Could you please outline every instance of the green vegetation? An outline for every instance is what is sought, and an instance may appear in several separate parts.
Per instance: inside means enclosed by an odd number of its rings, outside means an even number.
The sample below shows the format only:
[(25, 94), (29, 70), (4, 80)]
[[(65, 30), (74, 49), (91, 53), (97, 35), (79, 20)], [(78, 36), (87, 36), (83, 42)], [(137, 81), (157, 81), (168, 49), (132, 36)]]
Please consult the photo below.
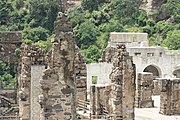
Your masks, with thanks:
[(6, 63), (2, 61), (0, 61), (0, 84), (1, 86), (0, 87), (3, 88), (13, 88), (15, 85), (15, 72), (14, 69), (15, 71), (15, 66), (12, 64)]
[[(142, 0), (111, 0), (111, 2), (98, 1), (90, 0), (83, 0), (82, 5), (75, 8), (67, 12), (71, 20), (72, 24), (74, 28), (74, 32), (76, 36), (76, 41), (82, 52), (87, 62), (87, 63), (99, 61), (98, 60), (102, 52), (107, 45), (107, 40), (108, 42), (110, 32), (145, 32), (149, 34), (150, 45), (158, 45), (166, 47), (177, 50), (180, 49), (180, 42), (179, 37), (180, 33), (179, 29), (180, 25), (179, 21), (180, 11), (180, 3), (176, 0), (168, 0), (157, 9), (152, 12), (155, 12), (148, 15), (145, 11), (141, 9), (142, 4)], [(161, 19), (157, 18), (162, 15)], [(163, 14), (167, 14), (164, 17)], [(176, 6), (175, 8), (172, 6)]]
[[(82, 0), (81, 5), (74, 8), (66, 12), (67, 13), (73, 26), (73, 29), (76, 36), (76, 42), (84, 56), (87, 63), (96, 62), (100, 57), (102, 52), (107, 45), (109, 37), (109, 32), (145, 32), (149, 34), (150, 45), (160, 45), (172, 49), (176, 50), (180, 49), (180, 4), (179, 0), (167, 0), (160, 6), (147, 15), (146, 11), (142, 10), (142, 0)], [(0, 0), (0, 31), (22, 31), (23, 35), (24, 42), (27, 44), (37, 44), (48, 52), (51, 48), (51, 44), (50, 40), (53, 35), (54, 27), (54, 22), (56, 18), (58, 12), (61, 11), (59, 0)], [(5, 75), (7, 79), (12, 77), (8, 77), (2, 64), (0, 64), (1, 74), (0, 72), (0, 77), (4, 76), (1, 80), (5, 80)], [(14, 77), (13, 75), (10, 76)]]
[(97, 84), (97, 76), (92, 76), (92, 84)]

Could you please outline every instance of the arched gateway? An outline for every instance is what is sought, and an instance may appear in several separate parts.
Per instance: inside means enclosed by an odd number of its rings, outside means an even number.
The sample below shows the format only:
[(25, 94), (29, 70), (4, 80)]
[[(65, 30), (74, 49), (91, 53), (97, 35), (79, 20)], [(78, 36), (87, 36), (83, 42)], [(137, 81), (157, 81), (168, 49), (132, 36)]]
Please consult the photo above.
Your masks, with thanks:
[(148, 65), (148, 66), (144, 68), (143, 72), (148, 72), (153, 73), (154, 78), (157, 78), (161, 77), (161, 72), (160, 68), (154, 65)]

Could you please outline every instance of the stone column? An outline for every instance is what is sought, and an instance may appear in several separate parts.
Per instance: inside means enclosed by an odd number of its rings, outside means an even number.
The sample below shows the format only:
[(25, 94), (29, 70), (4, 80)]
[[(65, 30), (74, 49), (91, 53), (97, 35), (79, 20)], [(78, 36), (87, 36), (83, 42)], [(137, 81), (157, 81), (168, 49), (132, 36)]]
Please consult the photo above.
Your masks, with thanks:
[(161, 114), (170, 115), (180, 115), (180, 98), (179, 94), (180, 88), (180, 79), (178, 78), (174, 78), (170, 79), (161, 79), (162, 86), (161, 90), (160, 99), (160, 112)]
[(76, 101), (78, 101), (78, 99), (86, 101), (87, 99), (87, 90), (86, 86), (87, 88), (86, 81), (87, 78), (85, 77), (87, 76), (86, 65), (85, 60), (84, 60), (82, 55), (81, 54), (79, 49), (77, 45), (75, 47), (75, 60), (74, 62), (75, 66), (76, 82), (77, 90)]
[(40, 82), (38, 81), (42, 78), (43, 72), (45, 68), (45, 66), (43, 65), (32, 65), (31, 68), (31, 120), (40, 120), (40, 116), (41, 112), (40, 114), (41, 107), (39, 103), (38, 104), (39, 96), (41, 93)]
[(141, 108), (153, 107), (154, 105), (154, 101), (152, 100), (153, 84), (153, 74), (151, 73), (145, 72), (141, 72), (143, 73), (138, 73), (137, 85), (136, 96), (136, 107)]
[(0, 89), (2, 89), (3, 88), (2, 81), (0, 81)]
[[(19, 102), (19, 115), (21, 120), (30, 120), (39, 119), (39, 111), (40, 107), (38, 104), (38, 96), (40, 93), (39, 78), (42, 77), (42, 69), (41, 69), (38, 71), (34, 71), (34, 69), (31, 69), (31, 66), (34, 65), (44, 65), (45, 63), (44, 57), (45, 57), (44, 51), (36, 45), (28, 45), (22, 44), (21, 49), (20, 61), (18, 68), (19, 71), (20, 69), (20, 73), (17, 74), (19, 86), (18, 92)], [(32, 73), (32, 77), (31, 75)]]
[[(96, 100), (95, 89), (95, 85), (92, 85), (90, 91), (90, 98), (91, 102), (90, 100), (90, 106), (91, 114), (92, 116), (96, 115)], [(91, 116), (91, 118), (92, 118), (92, 117)]]
[(42, 95), (39, 96), (39, 102), (41, 106), (41, 120), (47, 119), (54, 120), (76, 120), (76, 83), (74, 67), (75, 53), (75, 46), (74, 37), (72, 32), (72, 28), (68, 18), (64, 13), (58, 13), (57, 20), (55, 23), (55, 37), (52, 41), (52, 52), (50, 62), (48, 69), (45, 70), (42, 78), (40, 81), (42, 91)]
[(135, 66), (132, 61), (132, 57), (130, 57), (128, 51), (127, 53), (125, 45), (117, 45), (116, 51), (113, 60), (113, 69), (110, 75), (110, 78), (112, 83), (110, 103), (112, 103), (112, 114), (114, 115), (114, 119), (117, 120), (134, 120), (134, 106), (135, 88)]
[(18, 95), (19, 97), (19, 112), (20, 120), (30, 120), (30, 89), (31, 85), (30, 87), (31, 73), (31, 69), (30, 65), (31, 65), (30, 57), (26, 56), (24, 56), (22, 57), (22, 61), (21, 68), (22, 66), (20, 77), (20, 83)]

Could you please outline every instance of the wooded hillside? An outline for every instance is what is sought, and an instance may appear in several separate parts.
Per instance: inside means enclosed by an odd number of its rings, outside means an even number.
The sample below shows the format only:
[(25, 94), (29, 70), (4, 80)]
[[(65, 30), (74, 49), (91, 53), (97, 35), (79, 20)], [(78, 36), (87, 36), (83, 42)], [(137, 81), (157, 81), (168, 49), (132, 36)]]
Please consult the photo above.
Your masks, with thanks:
[[(80, 5), (70, 9), (67, 13), (72, 23), (74, 32), (76, 36), (76, 42), (80, 48), (85, 58), (87, 63), (98, 61), (104, 48), (106, 47), (110, 32), (145, 32), (149, 34), (150, 45), (158, 45), (166, 47), (176, 50), (180, 49), (180, 0), (113, 0), (82, 0)], [(23, 35), (23, 39), (25, 43), (29, 44), (33, 43), (39, 45), (47, 51), (49, 51), (51, 47), (51, 43), (50, 40), (53, 36), (54, 30), (54, 22), (56, 18), (58, 12), (62, 10), (60, 0), (0, 0), (0, 31), (22, 31)], [(0, 80), (5, 80), (5, 76), (10, 73), (5, 72), (4, 63), (0, 63), (0, 69), (2, 69), (0, 76)], [(12, 79), (14, 75), (12, 75), (7, 78)], [(6, 64), (9, 68), (11, 65)]]

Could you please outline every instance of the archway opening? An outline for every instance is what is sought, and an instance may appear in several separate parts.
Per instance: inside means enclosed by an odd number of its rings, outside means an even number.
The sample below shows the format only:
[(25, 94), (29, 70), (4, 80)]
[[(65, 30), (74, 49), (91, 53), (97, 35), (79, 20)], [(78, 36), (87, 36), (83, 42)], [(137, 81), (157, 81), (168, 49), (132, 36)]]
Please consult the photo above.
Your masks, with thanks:
[(148, 72), (153, 73), (154, 78), (159, 78), (160, 76), (160, 70), (158, 70), (158, 68), (152, 65), (150, 65), (146, 67), (143, 71), (144, 72)]
[(180, 69), (178, 69), (174, 71), (173, 74), (176, 78), (180, 78)]

